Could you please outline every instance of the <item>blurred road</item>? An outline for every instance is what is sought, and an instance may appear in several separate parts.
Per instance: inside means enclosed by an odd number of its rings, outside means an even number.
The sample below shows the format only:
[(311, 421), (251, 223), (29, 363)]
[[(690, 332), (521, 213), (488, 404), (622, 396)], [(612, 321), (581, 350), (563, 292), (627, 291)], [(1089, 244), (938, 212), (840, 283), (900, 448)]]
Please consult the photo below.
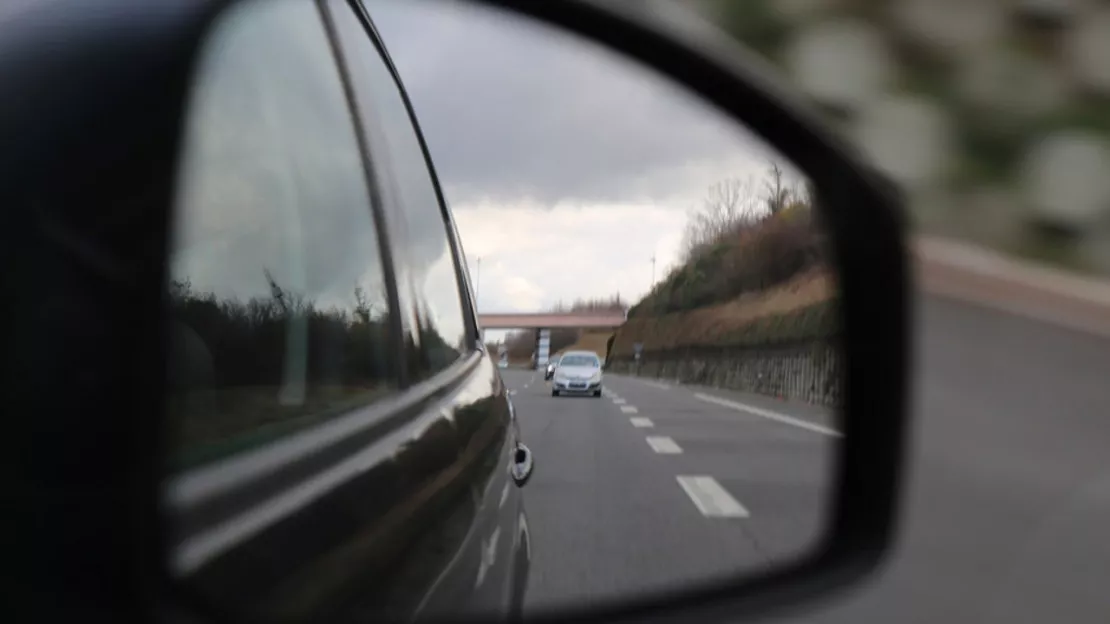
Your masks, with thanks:
[(1077, 624), (1110, 622), (1110, 594), (1106, 590), (1110, 567), (1110, 340), (962, 303), (928, 297), (919, 307), (914, 436), (901, 540), (890, 564), (871, 584), (805, 614), (781, 620), (814, 624), (877, 622), (921, 623), (956, 622), (1011, 624), (1058, 622)]
[[(869, 585), (778, 621), (813, 624), (877, 622), (1104, 623), (1110, 615), (1110, 595), (1104, 588), (1110, 566), (1110, 340), (934, 296), (919, 304), (914, 437), (902, 535), (890, 564)], [(525, 494), (535, 551), (528, 602), (531, 609), (572, 600), (582, 603), (619, 593), (654, 591), (717, 573), (746, 568), (805, 546), (818, 529), (827, 457), (837, 438), (823, 427), (836, 428), (822, 410), (757, 397), (608, 376), (606, 398), (551, 398), (542, 377), (523, 371), (503, 371), (514, 396), (524, 434), (537, 457), (537, 473)], [(672, 440), (647, 442), (649, 435)], [(679, 476), (707, 478), (678, 482)]]

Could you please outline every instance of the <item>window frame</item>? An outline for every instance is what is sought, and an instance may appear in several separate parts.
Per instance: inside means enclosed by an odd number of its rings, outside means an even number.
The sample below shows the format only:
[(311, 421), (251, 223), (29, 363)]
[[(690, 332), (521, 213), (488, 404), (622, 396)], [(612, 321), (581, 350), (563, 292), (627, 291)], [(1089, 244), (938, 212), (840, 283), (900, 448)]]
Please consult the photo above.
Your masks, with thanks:
[[(444, 235), (451, 253), (456, 285), (468, 347), (457, 361), (443, 370), (451, 370), (475, 351), (484, 352), (481, 342), (481, 333), (478, 327), (473, 288), (469, 278), (469, 272), (458, 234), (457, 227), (448, 207), (430, 152), (407, 91), (379, 32), (362, 0), (325, 0), (326, 10), (330, 13), (333, 6), (345, 4), (352, 10), (393, 81), (393, 85), (404, 106), (411, 130), (415, 136), (435, 194)], [(380, 203), (375, 208), (400, 219), (407, 219), (405, 213)], [(360, 119), (360, 129), (364, 129), (357, 96), (352, 93), (351, 98), (355, 113)], [(336, 32), (336, 40), (342, 56), (344, 52), (343, 36)], [(348, 78), (351, 82), (360, 78), (348, 73)], [(368, 160), (372, 161), (372, 153), (368, 150)], [(414, 293), (419, 297), (422, 293)]]
[[(175, 536), (182, 545), (205, 540), (206, 534), (241, 519), (259, 515), (271, 497), (284, 496), (297, 487), (335, 471), (343, 463), (357, 457), (392, 453), (389, 436), (437, 406), (444, 407), (454, 401), (450, 394), (476, 371), (482, 355), (472, 348), (446, 368), (414, 383), (405, 378), (407, 353), (399, 347), (403, 338), (393, 251), (378, 188), (369, 156), (367, 141), (343, 47), (328, 0), (312, 0), (329, 48), (331, 67), (320, 69), (337, 73), (363, 168), (371, 212), (378, 236), (388, 303), (391, 307), (387, 346), (399, 345), (389, 364), (396, 366), (389, 378), (399, 385), (394, 393), (338, 416), (215, 461), (165, 475), (157, 498), (161, 501), (163, 517), (170, 517), (178, 529)], [(190, 557), (184, 546), (167, 551), (158, 564), (168, 578), (178, 578), (170, 562)], [(204, 600), (186, 585), (178, 588), (192, 602), (204, 604)], [(261, 531), (281, 518), (276, 518), (251, 531)]]

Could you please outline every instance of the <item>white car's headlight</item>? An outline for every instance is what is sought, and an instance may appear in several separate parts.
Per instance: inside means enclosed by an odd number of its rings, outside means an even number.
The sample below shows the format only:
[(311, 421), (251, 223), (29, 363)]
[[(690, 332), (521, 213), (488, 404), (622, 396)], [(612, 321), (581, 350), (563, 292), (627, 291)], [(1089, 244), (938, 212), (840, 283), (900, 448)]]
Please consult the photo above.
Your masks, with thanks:
[(601, 380), (602, 374), (599, 370), (591, 376), (590, 381), (593, 382), (598, 382)]

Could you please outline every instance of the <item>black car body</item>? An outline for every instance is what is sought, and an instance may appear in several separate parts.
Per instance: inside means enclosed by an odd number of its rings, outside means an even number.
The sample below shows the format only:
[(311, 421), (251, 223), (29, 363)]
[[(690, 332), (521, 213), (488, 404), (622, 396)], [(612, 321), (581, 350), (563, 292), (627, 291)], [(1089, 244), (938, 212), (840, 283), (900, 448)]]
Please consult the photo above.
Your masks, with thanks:
[[(170, 531), (169, 574), (201, 604), (223, 611), (279, 619), (415, 619), (446, 614), (501, 618), (520, 613), (532, 553), (520, 489), (530, 472), (531, 454), (521, 443), (513, 407), (498, 370), (497, 357), (481, 346), (475, 303), (458, 237), (410, 105), (383, 44), (361, 2), (274, 2), (263, 0), (235, 5), (218, 19), (234, 24), (213, 35), (214, 57), (201, 60), (197, 72), (214, 74), (210, 107), (203, 92), (191, 99), (199, 118), (230, 107), (221, 89), (250, 102), (256, 93), (222, 77), (263, 52), (284, 55), (284, 71), (330, 86), (345, 84), (348, 92), (325, 101), (349, 106), (351, 137), (335, 137), (336, 151), (361, 144), (373, 219), (347, 213), (346, 204), (309, 206), (315, 219), (335, 211), (377, 237), (386, 292), (378, 306), (390, 311), (375, 317), (360, 298), (353, 326), (363, 331), (352, 339), (306, 328), (308, 394), (337, 380), (389, 389), (311, 424), (256, 442), (265, 427), (246, 426), (183, 449), (168, 471), (164, 497)], [(265, 359), (293, 359), (292, 347), (264, 352), (258, 337), (226, 338), (234, 324), (213, 319), (217, 312), (199, 296), (171, 295), (175, 342), (172, 408), (182, 410), (178, 432), (200, 429), (187, 405), (209, 392), (234, 391), (228, 379), (255, 365), (271, 396), (284, 387), (279, 366), (270, 375), (251, 359), (235, 360), (235, 347)], [(407, 277), (423, 271), (412, 254), (416, 239), (450, 259), (458, 297), (434, 295)], [(256, 98), (288, 119), (283, 131), (295, 134), (315, 121), (298, 118), (317, 101), (290, 94), (277, 101)], [(307, 228), (298, 252), (305, 257), (354, 240), (317, 237)], [(186, 202), (177, 205), (177, 229), (184, 229), (191, 213), (213, 210)], [(361, 349), (368, 340), (380, 346), (386, 364), (373, 364)], [(260, 264), (280, 304), (286, 285)], [(311, 151), (320, 131), (297, 138), (299, 152)], [(253, 137), (249, 118), (224, 135)], [(182, 178), (181, 186), (204, 185), (204, 171)], [(454, 334), (436, 326), (435, 317), (458, 321)], [(276, 321), (287, 333), (296, 329), (292, 316)], [(346, 270), (353, 255), (350, 249), (335, 261)], [(241, 39), (250, 39), (249, 54), (235, 55)], [(305, 47), (305, 54), (285, 48), (279, 38)], [(264, 68), (251, 67), (251, 77), (265, 83)], [(350, 382), (350, 362), (365, 359)], [(275, 76), (267, 88), (280, 88), (285, 76)], [(205, 236), (224, 243), (223, 230)], [(261, 20), (265, 28), (248, 26), (247, 18)], [(326, 127), (345, 127), (342, 121), (324, 121)], [(188, 289), (192, 275), (176, 276)], [(306, 115), (326, 115), (326, 107)]]

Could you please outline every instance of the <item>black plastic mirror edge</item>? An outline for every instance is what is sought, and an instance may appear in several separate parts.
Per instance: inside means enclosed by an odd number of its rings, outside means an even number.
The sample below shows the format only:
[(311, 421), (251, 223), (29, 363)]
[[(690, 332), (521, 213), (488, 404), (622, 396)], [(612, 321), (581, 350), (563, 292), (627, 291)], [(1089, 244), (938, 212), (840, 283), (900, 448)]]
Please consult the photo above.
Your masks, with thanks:
[(140, 207), (170, 205), (183, 114), (197, 49), (223, 2), (104, 0), (94, 2), (26, 2), (0, 10), (0, 134), (5, 139), (0, 154), (0, 201), (4, 217), (0, 243), (5, 259), (0, 279), (10, 297), (3, 309), (0, 391), (5, 398), (5, 414), (20, 415), (6, 421), (2, 487), (4, 502), (4, 605), (17, 619), (41, 621), (142, 621), (166, 617), (163, 545), (158, 506), (160, 418), (164, 387), (163, 305), (168, 212)]
[(713, 621), (766, 616), (810, 603), (863, 580), (882, 563), (895, 537), (908, 426), (911, 349), (911, 278), (902, 197), (898, 188), (858, 157), (855, 150), (835, 136), (806, 104), (775, 78), (770, 65), (715, 30), (688, 19), (670, 2), (606, 2), (602, 0), (564, 0), (557, 2), (522, 2), (518, 0), (458, 0), (510, 11), (582, 37), (643, 64), (698, 95), (750, 129), (806, 173), (818, 188), (839, 274), (847, 365), (840, 448), (829, 528), (816, 551), (796, 563), (763, 575), (645, 598), (633, 604), (618, 603), (552, 612), (528, 620), (534, 622), (695, 621)]

